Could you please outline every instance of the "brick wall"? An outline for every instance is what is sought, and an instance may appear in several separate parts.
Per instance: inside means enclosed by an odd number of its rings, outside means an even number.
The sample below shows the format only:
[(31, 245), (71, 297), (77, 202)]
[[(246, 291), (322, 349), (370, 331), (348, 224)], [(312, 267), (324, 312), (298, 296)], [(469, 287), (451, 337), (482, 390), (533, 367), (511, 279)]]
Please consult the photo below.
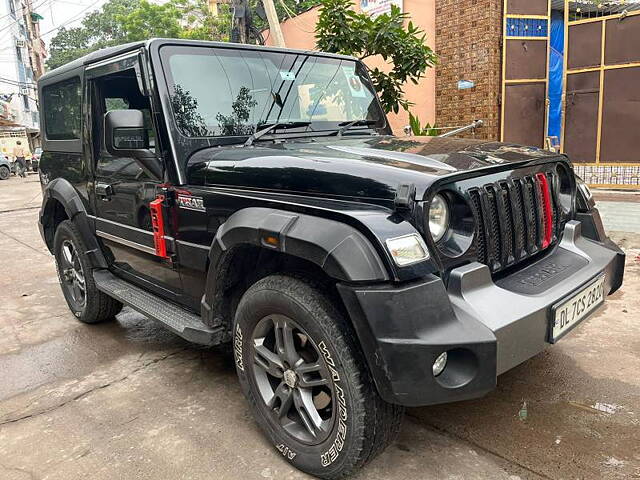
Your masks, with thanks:
[[(439, 57), (439, 64), (436, 69), (436, 124), (441, 127), (466, 125), (477, 119), (482, 119), (485, 123), (475, 134), (476, 138), (499, 139), (500, 116), (501, 76), (502, 11), (503, 5), (502, 0), (436, 0), (435, 20), (436, 24), (436, 52)], [(458, 81), (463, 79), (475, 82), (475, 88), (464, 90), (458, 90)]]

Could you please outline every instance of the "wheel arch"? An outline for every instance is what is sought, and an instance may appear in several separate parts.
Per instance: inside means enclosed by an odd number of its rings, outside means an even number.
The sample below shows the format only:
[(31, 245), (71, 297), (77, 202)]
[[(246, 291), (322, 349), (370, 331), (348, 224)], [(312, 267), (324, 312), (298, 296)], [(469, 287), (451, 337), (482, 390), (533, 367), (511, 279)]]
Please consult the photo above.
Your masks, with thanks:
[(324, 283), (348, 282), (352, 283), (389, 281), (389, 277), (384, 264), (374, 247), (364, 235), (352, 226), (335, 220), (268, 208), (255, 207), (241, 210), (233, 215), (218, 229), (209, 253), (206, 285), (201, 307), (203, 318), (208, 325), (215, 326), (229, 322), (234, 310), (233, 301), (225, 293), (233, 286), (248, 280), (236, 278), (240, 272), (246, 272), (256, 280), (260, 278), (261, 272), (270, 273), (277, 271), (303, 269)]
[(94, 267), (99, 268), (106, 268), (107, 264), (96, 238), (85, 205), (78, 192), (71, 183), (64, 179), (58, 178), (51, 181), (43, 191), (43, 201), (39, 220), (42, 236), (50, 252), (53, 253), (53, 241), (56, 229), (61, 222), (68, 219), (72, 221), (81, 235), (89, 257)]

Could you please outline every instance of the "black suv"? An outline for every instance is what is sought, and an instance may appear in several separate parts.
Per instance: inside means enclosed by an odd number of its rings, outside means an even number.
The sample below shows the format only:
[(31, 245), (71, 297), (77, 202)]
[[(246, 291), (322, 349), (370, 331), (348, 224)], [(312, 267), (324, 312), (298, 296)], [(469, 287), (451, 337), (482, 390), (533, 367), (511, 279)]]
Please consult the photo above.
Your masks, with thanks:
[(404, 406), (420, 406), (480, 397), (494, 388), (498, 376), (553, 344), (603, 303), (604, 297), (621, 287), (625, 255), (608, 239), (587, 187), (575, 175), (567, 157), (534, 148), (478, 140), (392, 136), (364, 65), (354, 58), (329, 54), (219, 43), (157, 39), (98, 51), (46, 74), (39, 80), (43, 139), (40, 176), (44, 192), (40, 221), (42, 236), (55, 257), (64, 296), (77, 318), (87, 324), (113, 319), (124, 304), (159, 322), (186, 339), (204, 345), (231, 343), (242, 389), (257, 421), (286, 460), (300, 469), (323, 478), (340, 478), (365, 464), (390, 442), (400, 425)]

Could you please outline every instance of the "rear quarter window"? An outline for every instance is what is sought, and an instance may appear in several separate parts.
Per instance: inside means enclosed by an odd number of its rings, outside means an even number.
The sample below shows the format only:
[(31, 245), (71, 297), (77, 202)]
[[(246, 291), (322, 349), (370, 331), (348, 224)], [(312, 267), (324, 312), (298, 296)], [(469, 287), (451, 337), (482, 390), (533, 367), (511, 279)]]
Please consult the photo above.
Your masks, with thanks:
[(45, 129), (46, 136), (48, 140), (75, 140), (80, 138), (81, 124), (81, 85), (79, 76), (43, 88), (43, 105)]

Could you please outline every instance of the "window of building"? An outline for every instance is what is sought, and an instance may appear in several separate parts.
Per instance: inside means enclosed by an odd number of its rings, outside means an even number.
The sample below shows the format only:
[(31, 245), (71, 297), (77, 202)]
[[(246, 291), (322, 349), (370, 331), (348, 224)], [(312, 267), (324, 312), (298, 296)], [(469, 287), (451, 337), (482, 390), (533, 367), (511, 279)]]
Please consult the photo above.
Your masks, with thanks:
[(10, 13), (13, 18), (16, 18), (16, 11), (15, 7), (14, 0), (8, 0)]
[(43, 88), (43, 109), (47, 139), (52, 140), (71, 140), (80, 138), (81, 118), (81, 98), (80, 79), (76, 77), (53, 85), (48, 86)]
[(27, 95), (22, 95), (24, 106), (25, 111), (29, 111), (30, 109), (29, 103), (29, 99)]

